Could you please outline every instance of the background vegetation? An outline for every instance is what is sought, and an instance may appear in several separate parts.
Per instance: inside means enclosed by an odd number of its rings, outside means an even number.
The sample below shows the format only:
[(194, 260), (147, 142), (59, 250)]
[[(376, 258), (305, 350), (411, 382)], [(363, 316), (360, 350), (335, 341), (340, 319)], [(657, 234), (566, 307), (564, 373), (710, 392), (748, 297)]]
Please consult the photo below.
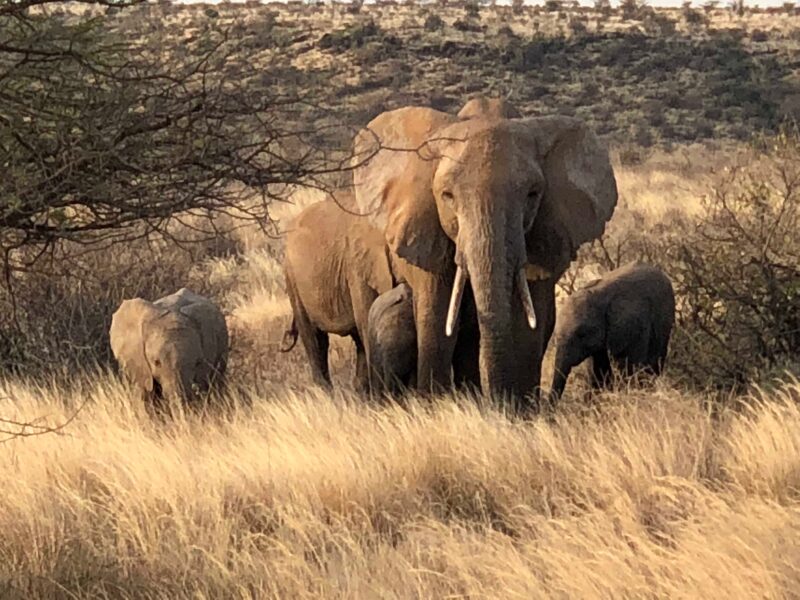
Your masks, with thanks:
[[(800, 346), (800, 136), (793, 122), (800, 109), (796, 57), (800, 44), (800, 18), (790, 6), (777, 13), (722, 8), (654, 10), (636, 2), (579, 9), (551, 1), (541, 8), (471, 4), (286, 5), (58, 4), (35, 2), (0, 4), (0, 249), (0, 480), (0, 597), (437, 597), (456, 595), (496, 597), (791, 596), (797, 588), (800, 450), (797, 375)], [(666, 375), (653, 390), (624, 390), (588, 398), (580, 376), (571, 385), (554, 421), (515, 422), (486, 401), (458, 397), (414, 403), (410, 411), (367, 406), (348, 390), (353, 349), (341, 339), (331, 347), (337, 393), (331, 398), (312, 388), (303, 352), (277, 352), (290, 313), (281, 276), (282, 232), (297, 211), (349, 176), (341, 170), (353, 129), (385, 109), (417, 103), (455, 112), (473, 93), (503, 94), (527, 114), (571, 113), (589, 121), (612, 146), (621, 201), (602, 241), (586, 247), (559, 285), (561, 294), (630, 259), (653, 261), (668, 271), (678, 294), (678, 319)], [(106, 336), (111, 315), (123, 297), (160, 297), (186, 284), (220, 303), (232, 333), (230, 411), (158, 425), (148, 420), (114, 373)]]

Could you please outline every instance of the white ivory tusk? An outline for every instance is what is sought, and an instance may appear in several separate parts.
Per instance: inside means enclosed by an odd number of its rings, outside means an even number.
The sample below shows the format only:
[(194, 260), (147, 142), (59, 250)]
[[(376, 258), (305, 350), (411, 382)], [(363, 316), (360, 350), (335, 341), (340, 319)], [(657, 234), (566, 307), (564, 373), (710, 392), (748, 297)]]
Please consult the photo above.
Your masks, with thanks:
[(467, 277), (466, 271), (461, 266), (457, 266), (448, 311), (446, 323), (446, 334), (449, 338), (453, 334), (458, 315)]
[(518, 271), (516, 284), (529, 326), (533, 330), (535, 330), (537, 326), (537, 320), (527, 281), (525, 269), (524, 267)]

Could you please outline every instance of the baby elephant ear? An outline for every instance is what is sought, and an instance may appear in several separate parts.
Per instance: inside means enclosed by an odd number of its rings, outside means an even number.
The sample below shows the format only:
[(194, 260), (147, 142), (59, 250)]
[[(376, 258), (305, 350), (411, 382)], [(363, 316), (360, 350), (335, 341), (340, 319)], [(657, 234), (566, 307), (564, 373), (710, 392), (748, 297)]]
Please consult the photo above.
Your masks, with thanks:
[(591, 129), (581, 119), (554, 116), (522, 119), (518, 122), (528, 130), (534, 142), (536, 155), (546, 181), (546, 187), (534, 227), (528, 235), (528, 257), (531, 264), (539, 265), (558, 277), (564, 272), (576, 255), (577, 249), (584, 243), (600, 237), (616, 206), (618, 195), (616, 182), (608, 151)]
[(143, 326), (145, 322), (157, 315), (158, 311), (152, 303), (140, 298), (124, 300), (113, 315), (109, 333), (112, 352), (121, 368), (134, 383), (149, 392), (153, 390), (153, 377), (145, 356)]

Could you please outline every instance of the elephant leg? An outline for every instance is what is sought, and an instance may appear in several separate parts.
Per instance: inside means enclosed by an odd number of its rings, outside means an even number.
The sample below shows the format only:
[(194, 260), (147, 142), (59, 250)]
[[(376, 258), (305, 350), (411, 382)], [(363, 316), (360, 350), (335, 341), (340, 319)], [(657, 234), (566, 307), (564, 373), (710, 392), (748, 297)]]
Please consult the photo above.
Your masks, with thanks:
[(328, 334), (312, 325), (303, 311), (302, 313), (296, 315), (298, 329), (299, 335), (307, 355), (310, 365), (313, 382), (317, 385), (327, 388), (331, 387), (328, 358), (329, 344), (329, 338)]
[(414, 314), (417, 333), (417, 389), (422, 392), (437, 392), (450, 388), (452, 384), (452, 365), (457, 335), (448, 337), (445, 332), (445, 324), (451, 290), (452, 276), (448, 282), (445, 277), (441, 278), (426, 272), (419, 270), (418, 276), (411, 286), (413, 291)]
[(227, 369), (227, 359), (223, 359), (218, 362), (212, 376), (212, 378), (209, 384), (220, 393), (224, 392), (227, 387), (227, 379), (226, 375)]
[(365, 283), (362, 276), (357, 274), (356, 281), (350, 285), (350, 294), (354, 320), (356, 327), (356, 332), (351, 335), (356, 346), (356, 364), (355, 387), (364, 392), (369, 389), (370, 372), (369, 357), (369, 343), (368, 318), (370, 308), (379, 294)]
[(537, 327), (533, 330), (529, 328), (521, 303), (515, 310), (515, 333), (513, 337), (514, 351), (520, 358), (515, 379), (514, 408), (517, 414), (525, 414), (542, 408), (541, 379), (541, 370), (544, 356), (555, 326), (555, 283), (552, 279), (528, 281), (529, 288), (535, 309), (537, 320)]
[(326, 332), (316, 329), (311, 330), (303, 337), (302, 328), (300, 334), (305, 347), (312, 371), (312, 376), (314, 383), (322, 387), (331, 387), (328, 358), (329, 344), (329, 336)]
[(311, 367), (312, 377), (315, 384), (326, 388), (331, 387), (328, 359), (329, 339), (327, 332), (322, 331), (312, 324), (307, 312), (297, 293), (293, 279), (287, 271), (286, 278), (286, 286), (299, 336), (302, 342)]
[(607, 351), (604, 349), (592, 355), (591, 360), (592, 372), (591, 381), (593, 389), (609, 388), (613, 388), (613, 380), (610, 359)]
[(634, 381), (642, 370), (648, 370), (650, 359), (650, 348), (652, 336), (650, 331), (646, 329), (630, 346), (624, 356), (624, 360), (621, 361), (624, 372), (629, 381)]
[(359, 392), (366, 392), (369, 388), (369, 373), (366, 349), (361, 337), (356, 333), (351, 335), (356, 348), (356, 369), (354, 379), (354, 387)]
[(656, 376), (660, 375), (664, 367), (667, 355), (671, 324), (659, 328), (660, 324), (657, 324), (657, 329), (651, 333), (651, 340), (648, 359), (648, 369)]
[(454, 383), (457, 388), (480, 390), (479, 348), (480, 337), (477, 313), (471, 288), (467, 286), (463, 296), (456, 342), (453, 359), (453, 371)]
[(163, 392), (161, 385), (157, 380), (153, 380), (153, 389), (149, 391), (142, 390), (142, 398), (146, 410), (150, 416), (160, 418), (169, 412), (169, 403)]

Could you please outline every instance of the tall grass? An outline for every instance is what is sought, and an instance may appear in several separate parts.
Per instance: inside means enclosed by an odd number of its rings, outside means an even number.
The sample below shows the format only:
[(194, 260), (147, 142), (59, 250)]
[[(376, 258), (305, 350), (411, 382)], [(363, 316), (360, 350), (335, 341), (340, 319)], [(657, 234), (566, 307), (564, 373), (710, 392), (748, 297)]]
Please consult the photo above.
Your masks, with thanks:
[(417, 400), (410, 409), (376, 408), (343, 393), (332, 398), (314, 390), (237, 398), (241, 406), (224, 415), (185, 418), (169, 424), (152, 423), (113, 378), (82, 381), (68, 397), (60, 389), (0, 383), (0, 413), (23, 421), (40, 417), (56, 424), (82, 402), (88, 403), (65, 432), (7, 442), (0, 447), (0, 595), (4, 598), (97, 597), (275, 597), (420, 598), (788, 597), (800, 586), (800, 383), (787, 384), (741, 411), (709, 412), (701, 398), (683, 395), (664, 386), (648, 393), (607, 394), (595, 411), (564, 410), (553, 422), (515, 422), (490, 406), (459, 397), (429, 404)]

